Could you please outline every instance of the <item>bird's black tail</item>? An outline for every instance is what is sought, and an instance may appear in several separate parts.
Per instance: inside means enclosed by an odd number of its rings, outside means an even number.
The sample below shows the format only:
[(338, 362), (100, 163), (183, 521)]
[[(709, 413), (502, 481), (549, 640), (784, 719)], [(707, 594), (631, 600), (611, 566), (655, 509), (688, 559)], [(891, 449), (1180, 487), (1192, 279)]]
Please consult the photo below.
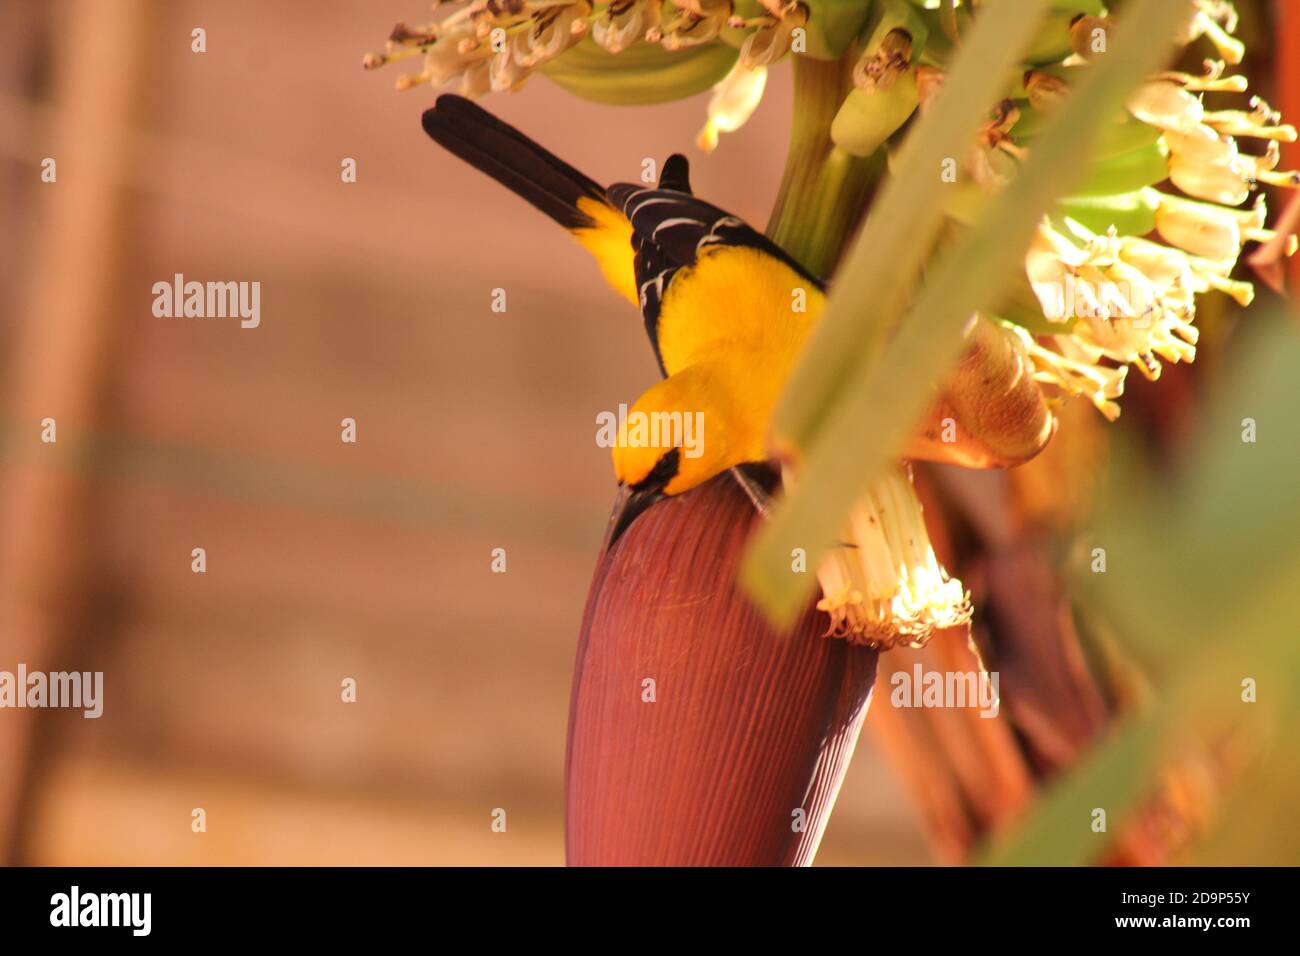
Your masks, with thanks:
[(450, 94), (438, 96), (435, 105), (423, 114), (422, 125), (429, 136), (449, 151), (490, 176), (569, 230), (593, 226), (591, 218), (578, 207), (578, 200), (584, 196), (606, 202), (604, 188), (545, 149), (518, 130), (498, 119), (466, 98)]

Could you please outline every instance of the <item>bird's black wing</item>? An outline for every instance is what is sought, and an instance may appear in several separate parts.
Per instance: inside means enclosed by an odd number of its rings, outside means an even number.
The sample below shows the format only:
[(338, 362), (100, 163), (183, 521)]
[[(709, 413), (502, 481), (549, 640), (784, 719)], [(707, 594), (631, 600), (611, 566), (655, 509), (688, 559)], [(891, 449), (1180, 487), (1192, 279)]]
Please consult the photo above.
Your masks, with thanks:
[(678, 153), (665, 162), (659, 185), (653, 188), (631, 183), (616, 183), (606, 190), (607, 199), (628, 218), (633, 228), (632, 246), (635, 252), (635, 274), (644, 324), (662, 369), (657, 334), (660, 310), (664, 294), (678, 270), (694, 263), (701, 251), (711, 245), (743, 246), (757, 249), (783, 262), (819, 289), (824, 285), (768, 238), (738, 218), (692, 195), (690, 191), (687, 160)]

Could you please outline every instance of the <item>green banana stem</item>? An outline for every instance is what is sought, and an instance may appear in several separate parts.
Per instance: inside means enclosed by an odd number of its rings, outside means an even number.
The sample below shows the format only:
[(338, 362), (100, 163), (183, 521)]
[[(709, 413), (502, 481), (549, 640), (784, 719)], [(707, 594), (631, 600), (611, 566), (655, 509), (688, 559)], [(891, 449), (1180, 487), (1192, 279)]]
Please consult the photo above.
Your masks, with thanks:
[(838, 61), (815, 60), (804, 56), (794, 56), (794, 104), (791, 137), (783, 178), (767, 230), (768, 236), (813, 274), (826, 278), (832, 273), (885, 166), (882, 152), (859, 159), (832, 144), (830, 126), (852, 84), (852, 68), (859, 52), (854, 48)]

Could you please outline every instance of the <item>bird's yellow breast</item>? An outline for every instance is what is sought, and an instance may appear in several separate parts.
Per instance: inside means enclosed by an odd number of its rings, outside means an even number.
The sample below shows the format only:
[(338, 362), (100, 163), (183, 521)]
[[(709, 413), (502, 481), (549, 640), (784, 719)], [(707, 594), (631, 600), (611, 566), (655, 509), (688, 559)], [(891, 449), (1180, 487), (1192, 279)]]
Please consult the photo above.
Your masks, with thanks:
[(666, 372), (670, 374), (702, 358), (712, 358), (725, 351), (763, 352), (791, 366), (824, 305), (821, 290), (781, 261), (750, 247), (717, 246), (703, 250), (696, 263), (677, 272), (669, 283), (660, 310), (657, 340)]
[(661, 303), (657, 340), (667, 375), (704, 361), (721, 371), (718, 386), (726, 389), (744, 421), (734, 425), (745, 433), (735, 436), (761, 450), (773, 409), (812, 328), (824, 309), (824, 295), (814, 284), (771, 255), (748, 247), (720, 246), (704, 249), (695, 264), (676, 272)]

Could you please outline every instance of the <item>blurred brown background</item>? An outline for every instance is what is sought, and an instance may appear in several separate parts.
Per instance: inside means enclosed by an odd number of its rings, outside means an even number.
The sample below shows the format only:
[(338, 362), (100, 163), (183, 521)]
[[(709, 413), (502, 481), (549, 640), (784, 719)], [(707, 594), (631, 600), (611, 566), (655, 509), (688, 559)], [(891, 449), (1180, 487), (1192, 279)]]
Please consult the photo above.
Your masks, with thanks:
[[(0, 354), (3, 362), (0, 476), (0, 668), (104, 670), (105, 714), (97, 722), (66, 711), (0, 710), (0, 860), (40, 864), (562, 864), (562, 776), (569, 678), (583, 602), (614, 489), (607, 452), (594, 444), (595, 413), (633, 399), (657, 376), (638, 318), (605, 287), (582, 251), (516, 198), (432, 146), (417, 122), (433, 91), (393, 92), (396, 67), (368, 75), (359, 63), (396, 22), (428, 19), (425, 1), (0, 1)], [(706, 98), (659, 107), (615, 108), (582, 102), (537, 77), (521, 93), (491, 97), (488, 106), (603, 182), (637, 177), (643, 157), (689, 152), (697, 191), (748, 220), (765, 223), (783, 162), (790, 107), (788, 67), (777, 68), (756, 118), (707, 159), (692, 147)], [(820, 863), (927, 862), (915, 815), (864, 737), (823, 846)], [(262, 323), (153, 317), (152, 283), (185, 279), (262, 282)], [(489, 573), (491, 549), (507, 549), (508, 573)], [(58, 444), (40, 442), (42, 418), (57, 419)], [(342, 418), (357, 419), (358, 443), (340, 442)], [(358, 703), (340, 702), (343, 678), (357, 679)], [(489, 310), (492, 288), (507, 289), (508, 312)], [(192, 548), (207, 549), (208, 572), (191, 573)], [(57, 159), (57, 183), (40, 182), (43, 158)], [(207, 810), (207, 833), (190, 832), (194, 807)], [(507, 833), (490, 831), (494, 807), (507, 809)], [(206, 29), (207, 53), (190, 52), (193, 28)], [(357, 160), (357, 183), (340, 181), (343, 158)]]

